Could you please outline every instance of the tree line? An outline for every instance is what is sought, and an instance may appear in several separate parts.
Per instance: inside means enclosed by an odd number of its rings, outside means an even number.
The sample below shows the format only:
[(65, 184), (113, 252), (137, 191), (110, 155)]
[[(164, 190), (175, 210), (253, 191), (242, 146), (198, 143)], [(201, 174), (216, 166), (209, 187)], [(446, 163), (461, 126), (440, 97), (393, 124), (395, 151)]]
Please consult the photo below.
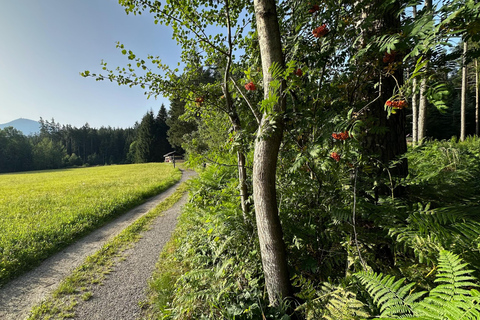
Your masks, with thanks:
[[(153, 162), (164, 162), (163, 155), (175, 149), (181, 151), (181, 146), (177, 143), (179, 133), (185, 132), (188, 128), (177, 125), (178, 117), (178, 109), (183, 110), (183, 105), (173, 102), (168, 113), (163, 104), (156, 115), (151, 111), (147, 112), (140, 121), (135, 123), (132, 127), (124, 129), (108, 127), (94, 128), (90, 127), (88, 123), (79, 128), (69, 125), (62, 125), (52, 120), (40, 119), (40, 132), (34, 135), (26, 136), (11, 126), (0, 130), (0, 173), (64, 168), (69, 167), (134, 163)], [(170, 126), (177, 128), (169, 134), (168, 133)]]

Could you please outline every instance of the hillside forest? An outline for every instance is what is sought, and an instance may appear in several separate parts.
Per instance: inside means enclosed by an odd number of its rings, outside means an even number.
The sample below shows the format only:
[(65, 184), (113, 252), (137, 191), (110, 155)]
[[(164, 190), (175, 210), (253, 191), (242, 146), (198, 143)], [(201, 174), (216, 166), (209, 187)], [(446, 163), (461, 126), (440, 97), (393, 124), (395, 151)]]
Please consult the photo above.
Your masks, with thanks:
[[(173, 37), (182, 50), (181, 70), (164, 64), (159, 56), (140, 57), (120, 42), (116, 48), (130, 60), (127, 65), (112, 69), (103, 61), (103, 75), (84, 71), (83, 77), (143, 88), (148, 96), (162, 95), (170, 98), (168, 142), (186, 151), (189, 165), (200, 170), (199, 178), (192, 182), (190, 198), (168, 250), (162, 255), (152, 289), (149, 311), (156, 319), (351, 319), (408, 317), (418, 319), (480, 319), (480, 306), (480, 146), (478, 123), (478, 67), (480, 31), (480, 4), (473, 0), (418, 1), (338, 0), (311, 1), (287, 0), (181, 0), (161, 2), (154, 0), (118, 0), (128, 14), (150, 15), (154, 23), (171, 27)], [(152, 161), (141, 156), (141, 123), (126, 136), (122, 155), (126, 161)], [(85, 162), (86, 143), (60, 144)], [(105, 149), (96, 149), (101, 162), (108, 163)]]
[(144, 115), (140, 122), (136, 122), (131, 128), (124, 129), (107, 127), (93, 128), (86, 124), (80, 128), (69, 125), (61, 125), (53, 119), (51, 121), (40, 119), (40, 134), (26, 136), (11, 126), (0, 130), (0, 173), (64, 168), (72, 167), (134, 163), (157, 162), (164, 162), (163, 155), (175, 149), (182, 152), (178, 137), (195, 128), (194, 124), (183, 126), (177, 115), (183, 113), (183, 103), (173, 101), (168, 112), (163, 104), (156, 115), (151, 110)]

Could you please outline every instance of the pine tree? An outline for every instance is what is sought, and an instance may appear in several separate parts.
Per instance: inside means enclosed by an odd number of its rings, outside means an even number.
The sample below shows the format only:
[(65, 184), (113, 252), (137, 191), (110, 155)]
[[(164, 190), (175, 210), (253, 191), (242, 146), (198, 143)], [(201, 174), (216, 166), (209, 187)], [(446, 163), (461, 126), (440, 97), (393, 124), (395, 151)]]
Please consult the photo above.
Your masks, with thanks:
[(153, 147), (155, 136), (155, 121), (154, 116), (152, 111), (145, 114), (138, 129), (136, 141), (135, 157), (134, 159), (136, 163), (142, 163), (151, 162), (154, 155)]
[(172, 147), (169, 142), (167, 138), (167, 134), (169, 127), (167, 124), (168, 116), (167, 111), (163, 103), (160, 109), (155, 120), (155, 126), (156, 130), (155, 137), (155, 143), (154, 141), (155, 147), (154, 153), (155, 155), (154, 160), (158, 162), (164, 162), (164, 155), (172, 150)]
[(170, 107), (168, 113), (168, 118), (166, 122), (169, 128), (167, 134), (170, 145), (176, 150), (180, 152), (183, 152), (182, 146), (184, 134), (185, 135), (192, 132), (197, 130), (197, 124), (193, 121), (185, 121), (180, 119), (180, 116), (185, 113), (185, 103), (178, 98), (170, 99)]

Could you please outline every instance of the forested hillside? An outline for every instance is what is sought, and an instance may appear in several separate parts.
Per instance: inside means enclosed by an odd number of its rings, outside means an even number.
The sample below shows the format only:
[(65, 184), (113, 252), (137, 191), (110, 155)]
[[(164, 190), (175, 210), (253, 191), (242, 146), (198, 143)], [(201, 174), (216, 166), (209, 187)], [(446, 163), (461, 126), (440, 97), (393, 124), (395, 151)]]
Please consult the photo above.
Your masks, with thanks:
[[(167, 122), (174, 124), (179, 116), (170, 116), (163, 104), (156, 115), (151, 111), (144, 115), (139, 124), (137, 121), (132, 127), (127, 129), (106, 127), (93, 128), (86, 124), (80, 128), (69, 125), (61, 125), (53, 119), (51, 121), (39, 119), (40, 133), (27, 136), (12, 127), (0, 128), (0, 172), (15, 172), (33, 170), (55, 169), (68, 167), (151, 162), (164, 162), (163, 155), (173, 150), (168, 138), (167, 133), (169, 126)], [(171, 108), (172, 113), (176, 108)]]

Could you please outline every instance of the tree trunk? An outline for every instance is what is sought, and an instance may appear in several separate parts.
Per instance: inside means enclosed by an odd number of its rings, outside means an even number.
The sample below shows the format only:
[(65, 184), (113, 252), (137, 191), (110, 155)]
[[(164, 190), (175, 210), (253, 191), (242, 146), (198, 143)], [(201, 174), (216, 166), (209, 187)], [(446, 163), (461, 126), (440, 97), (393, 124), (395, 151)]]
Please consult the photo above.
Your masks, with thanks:
[[(291, 289), (288, 272), (285, 247), (282, 228), (278, 214), (276, 191), (276, 168), (279, 149), (283, 136), (283, 114), (285, 107), (285, 100), (282, 92), (276, 92), (278, 101), (270, 112), (264, 111), (255, 142), (253, 173), (253, 191), (258, 232), (264, 274), (270, 305), (278, 305), (282, 299), (290, 295)], [(265, 100), (270, 96), (270, 84), (273, 80), (270, 69), (274, 64), (284, 67), (284, 62), (275, 0), (254, 0), (256, 22), (262, 63)]]
[[(418, 141), (418, 115), (417, 94), (416, 92), (417, 88), (417, 80), (415, 77), (413, 80), (413, 84), (412, 105), (412, 145), (416, 145)], [(417, 15), (417, 11), (416, 6), (415, 4), (413, 7), (413, 18), (415, 19)]]
[[(422, 144), (425, 137), (426, 131), (425, 123), (427, 114), (427, 101), (426, 94), (427, 84), (427, 80), (426, 76), (422, 76), (420, 83), (419, 109), (418, 112), (418, 128), (417, 132), (418, 138), (418, 144)], [(426, 70), (428, 65), (428, 63), (425, 67)]]
[[(421, 79), (420, 88), (420, 92), (418, 118), (418, 142), (422, 144), (426, 134), (426, 128), (427, 106), (428, 104), (426, 95), (427, 85), (427, 76), (423, 75)], [(425, 7), (427, 11), (427, 14), (431, 15), (433, 20), (432, 7), (432, 0), (425, 0)], [(428, 61), (424, 68), (424, 71), (427, 72), (429, 67)], [(430, 59), (430, 55), (427, 53), (425, 58), (428, 60)]]
[[(234, 49), (231, 26), (230, 15), (230, 5), (228, 0), (225, 0), (225, 9), (227, 21), (228, 36), (227, 34), (228, 46), (227, 61), (225, 69), (222, 89), (225, 97), (228, 112), (227, 112), (235, 132), (241, 133), (242, 129), (241, 123), (236, 109), (233, 103), (229, 88), (228, 87), (228, 83), (231, 77), (232, 56)], [(242, 150), (237, 150), (237, 160), (239, 183), (240, 196), (241, 206), (244, 222), (249, 225), (248, 213), (249, 209), (248, 200), (249, 194), (247, 184), (246, 161), (245, 156)]]
[(241, 205), (244, 221), (246, 223), (248, 223), (248, 215), (249, 209), (248, 198), (249, 196), (247, 183), (246, 162), (245, 155), (241, 151), (237, 151), (238, 172), (239, 178), (239, 185), (240, 193)]
[[(238, 172), (239, 186), (241, 206), (244, 222), (251, 225), (248, 218), (248, 214), (250, 207), (248, 204), (248, 199), (249, 195), (247, 183), (246, 159), (244, 154), (241, 150), (237, 150), (237, 162)], [(229, 92), (225, 94), (227, 102), (227, 105), (229, 105), (229, 117), (232, 124), (233, 130), (238, 133), (241, 133), (242, 129), (239, 116), (233, 107), (233, 102), (232, 104)]]
[(463, 57), (462, 60), (462, 77), (461, 100), (461, 116), (460, 137), (460, 141), (464, 141), (465, 140), (466, 132), (466, 102), (467, 80), (467, 72), (466, 55), (468, 48), (466, 40), (464, 43)]
[(475, 59), (475, 88), (476, 96), (475, 113), (476, 133), (477, 138), (479, 135), (479, 72), (478, 63), (478, 59), (479, 58)]
[(413, 84), (412, 105), (412, 145), (416, 145), (418, 141), (418, 110), (417, 99), (417, 95), (415, 91), (417, 90), (417, 80), (415, 77), (413, 80)]
[[(367, 96), (370, 102), (363, 115), (369, 124), (362, 146), (367, 157), (373, 159), (378, 168), (371, 175), (376, 178), (383, 175), (385, 183), (373, 187), (377, 194), (389, 195), (394, 191), (396, 196), (403, 194), (403, 188), (397, 187), (389, 177), (406, 177), (408, 173), (408, 165), (406, 159), (398, 159), (407, 151), (406, 136), (406, 116), (405, 109), (397, 110), (395, 114), (388, 115), (384, 105), (395, 94), (397, 85), (401, 86), (403, 82), (403, 69), (401, 65), (386, 73), (373, 69), (366, 73), (368, 77), (380, 79), (376, 87), (371, 80), (365, 78), (364, 83), (372, 83), (365, 88), (366, 92), (358, 93)], [(367, 17), (372, 16), (378, 17), (371, 29), (364, 32), (366, 38), (375, 35), (397, 32), (400, 28), (400, 21), (396, 13), (399, 8), (398, 3), (385, 9), (381, 7), (382, 1), (378, 1), (364, 9)], [(385, 64), (397, 63), (403, 59), (399, 54), (392, 53), (393, 61), (384, 61)], [(401, 160), (392, 168), (388, 168), (393, 160)], [(374, 54), (367, 59), (379, 59)], [(385, 170), (389, 170), (389, 174), (385, 174)], [(377, 130), (370, 130), (373, 126)]]

